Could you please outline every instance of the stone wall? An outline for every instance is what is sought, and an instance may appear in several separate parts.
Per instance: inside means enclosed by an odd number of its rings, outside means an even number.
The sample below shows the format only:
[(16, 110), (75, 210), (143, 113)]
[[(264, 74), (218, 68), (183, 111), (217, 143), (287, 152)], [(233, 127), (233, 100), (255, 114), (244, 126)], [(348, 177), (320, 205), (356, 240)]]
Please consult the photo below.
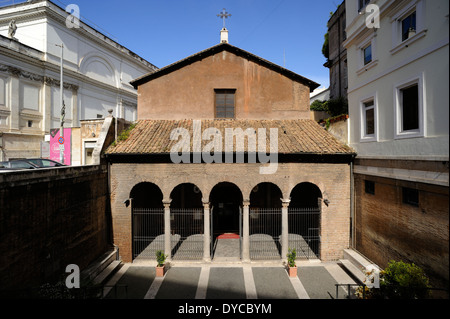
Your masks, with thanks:
[[(398, 261), (413, 262), (424, 269), (435, 287), (444, 287), (448, 286), (449, 252), (449, 208), (448, 187), (365, 175), (355, 174), (355, 227), (356, 231), (355, 238), (355, 248), (381, 267), (386, 267), (389, 261), (394, 260)], [(402, 186), (419, 190), (419, 203), (418, 207), (403, 203), (402, 196)], [(375, 188), (374, 194), (365, 193), (365, 180), (374, 182)]]
[(111, 247), (110, 232), (110, 215), (108, 185), (108, 174), (105, 166), (86, 166), (0, 173), (0, 290), (8, 290), (25, 289), (66, 276), (65, 269), (68, 264), (76, 264), (82, 270)]

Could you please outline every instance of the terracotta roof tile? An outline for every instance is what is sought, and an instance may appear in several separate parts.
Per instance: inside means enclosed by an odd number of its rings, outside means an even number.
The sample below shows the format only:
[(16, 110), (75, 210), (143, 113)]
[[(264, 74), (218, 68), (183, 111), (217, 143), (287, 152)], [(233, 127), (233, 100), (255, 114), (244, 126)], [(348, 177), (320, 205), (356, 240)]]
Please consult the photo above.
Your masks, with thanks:
[[(225, 150), (225, 139), (227, 128), (232, 129), (236, 129), (241, 128), (244, 132), (248, 128), (252, 128), (258, 133), (258, 129), (262, 128), (266, 129), (266, 150), (270, 153), (270, 129), (278, 129), (278, 154), (355, 154), (353, 149), (342, 143), (313, 120), (252, 120), (212, 119), (210, 120), (201, 120), (195, 123), (201, 123), (201, 135), (206, 128), (216, 128), (222, 138), (222, 150)], [(173, 146), (177, 144), (180, 138), (177, 134), (175, 140), (170, 140), (171, 131), (182, 128), (189, 132), (190, 142), (190, 150), (193, 151), (193, 128), (194, 120), (140, 120), (130, 133), (128, 139), (111, 146), (106, 150), (105, 154), (169, 154)], [(202, 140), (201, 149), (212, 141), (212, 137), (206, 140)], [(233, 139), (233, 150), (236, 151), (236, 139)], [(248, 150), (247, 138), (245, 138), (245, 146), (244, 151)], [(258, 142), (258, 134), (256, 134), (256, 142)], [(259, 150), (257, 145), (255, 150)]]

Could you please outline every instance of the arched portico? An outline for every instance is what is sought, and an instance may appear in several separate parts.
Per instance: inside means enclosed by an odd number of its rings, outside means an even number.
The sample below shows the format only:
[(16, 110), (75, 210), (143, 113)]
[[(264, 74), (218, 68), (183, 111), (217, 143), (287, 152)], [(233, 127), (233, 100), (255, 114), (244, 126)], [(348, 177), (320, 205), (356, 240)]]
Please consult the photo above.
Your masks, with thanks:
[(280, 259), (282, 252), (281, 244), (282, 224), (282, 193), (280, 189), (276, 184), (269, 182), (263, 182), (254, 186), (250, 194), (250, 203), (248, 224), (249, 240), (249, 249), (250, 259), (254, 260), (263, 259)]
[(170, 203), (170, 257), (175, 260), (199, 260), (203, 258), (204, 226), (204, 216), (202, 198), (202, 193), (200, 189), (197, 185), (190, 183), (183, 183), (176, 186), (172, 191), (170, 195), (171, 200)]
[(290, 196), (291, 199), (288, 212), (288, 219), (289, 235), (288, 240), (290, 248), (296, 248), (298, 258), (311, 259), (320, 258), (321, 230), (322, 232), (321, 220), (322, 193), (318, 186), (309, 182), (304, 182), (296, 185), (292, 190)]
[(215, 260), (224, 259), (228, 260), (241, 258), (242, 242), (242, 206), (243, 198), (241, 190), (234, 183), (226, 182), (220, 182), (213, 187), (210, 193), (209, 200), (211, 208), (211, 245), (211, 254), (214, 256)]
[(155, 259), (157, 250), (164, 250), (164, 212), (162, 200), (163, 194), (157, 185), (147, 182), (143, 182), (134, 186), (130, 193), (132, 220), (132, 255), (133, 259)]

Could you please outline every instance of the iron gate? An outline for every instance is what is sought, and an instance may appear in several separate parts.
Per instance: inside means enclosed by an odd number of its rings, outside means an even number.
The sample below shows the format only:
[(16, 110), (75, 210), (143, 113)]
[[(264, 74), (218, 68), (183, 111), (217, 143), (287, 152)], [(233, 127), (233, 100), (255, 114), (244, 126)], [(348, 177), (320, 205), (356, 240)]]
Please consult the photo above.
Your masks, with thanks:
[(249, 214), (250, 256), (251, 259), (281, 259), (281, 246), (280, 242), (281, 228), (281, 208), (250, 208)]
[(203, 258), (204, 228), (204, 213), (203, 208), (197, 208), (193, 209), (171, 209), (171, 235), (172, 258), (175, 260), (200, 260)]
[(288, 247), (296, 249), (298, 259), (309, 259), (320, 258), (320, 250), (321, 238), (320, 234), (321, 214), (320, 208), (293, 208), (289, 207), (288, 212), (288, 222), (289, 228), (288, 243)]
[(164, 208), (133, 208), (132, 213), (132, 233), (133, 239), (132, 243), (133, 259), (156, 259), (156, 250), (164, 250)]

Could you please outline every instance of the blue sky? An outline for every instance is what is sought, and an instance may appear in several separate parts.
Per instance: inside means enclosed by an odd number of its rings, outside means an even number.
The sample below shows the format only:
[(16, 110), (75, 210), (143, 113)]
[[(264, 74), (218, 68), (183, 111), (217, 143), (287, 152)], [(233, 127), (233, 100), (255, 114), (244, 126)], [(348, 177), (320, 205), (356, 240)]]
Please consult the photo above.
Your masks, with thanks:
[(336, 0), (160, 0), (53, 0), (54, 3), (64, 8), (69, 4), (75, 4), (79, 6), (82, 20), (158, 67), (163, 67), (219, 43), (222, 21), (217, 15), (224, 7), (232, 16), (226, 20), (226, 26), (229, 31), (229, 43), (281, 66), (285, 67), (326, 87), (329, 85), (329, 70), (323, 66), (326, 60), (321, 52), (328, 19), (342, 1)]

